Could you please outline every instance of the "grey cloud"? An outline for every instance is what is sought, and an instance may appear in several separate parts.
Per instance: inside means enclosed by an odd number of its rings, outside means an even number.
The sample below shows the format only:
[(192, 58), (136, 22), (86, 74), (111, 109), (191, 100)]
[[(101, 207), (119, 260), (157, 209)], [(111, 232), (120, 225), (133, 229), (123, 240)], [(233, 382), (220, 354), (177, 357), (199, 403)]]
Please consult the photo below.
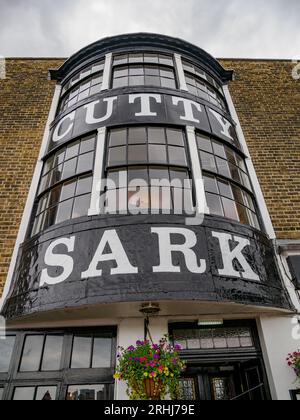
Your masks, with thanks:
[(250, 1), (244, 0), (95, 0), (0, 0), (0, 55), (9, 56), (69, 56), (82, 47), (103, 37), (122, 33), (145, 31), (162, 33), (182, 38), (195, 44), (217, 57), (242, 57), (291, 58), (300, 54), (300, 34), (299, 27), (300, 5), (299, 0), (280, 0), (264, 1), (254, 0)]

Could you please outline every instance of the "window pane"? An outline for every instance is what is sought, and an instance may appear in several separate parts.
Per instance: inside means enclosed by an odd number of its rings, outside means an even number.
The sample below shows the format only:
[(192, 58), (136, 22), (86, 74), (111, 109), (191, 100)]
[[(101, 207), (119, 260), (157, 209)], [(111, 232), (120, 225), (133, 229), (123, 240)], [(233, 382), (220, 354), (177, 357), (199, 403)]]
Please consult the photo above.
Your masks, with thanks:
[(50, 185), (52, 185), (58, 182), (62, 179), (62, 175), (63, 165), (60, 165), (54, 169), (52, 173), (52, 177), (51, 180)]
[(123, 77), (115, 79), (113, 81), (113, 88), (117, 88), (124, 87), (128, 86), (128, 77)]
[(215, 142), (212, 142), (214, 151), (215, 154), (226, 159), (226, 155), (225, 150), (223, 145)]
[(236, 203), (236, 206), (239, 217), (240, 222), (244, 224), (249, 224), (249, 222), (247, 210), (245, 207), (238, 203)]
[(129, 79), (129, 86), (139, 86), (144, 85), (144, 76), (130, 76)]
[(129, 54), (129, 63), (142, 62), (143, 62), (143, 55), (142, 53), (138, 53), (136, 54)]
[(92, 177), (90, 176), (86, 177), (80, 177), (77, 183), (76, 196), (84, 194), (91, 192), (92, 186)]
[(147, 146), (142, 145), (138, 145), (136, 146), (129, 146), (128, 149), (128, 163), (132, 163), (145, 162), (147, 161)]
[(92, 152), (79, 156), (78, 160), (77, 171), (75, 172), (80, 173), (92, 170), (93, 168), (94, 153)]
[(88, 97), (89, 95), (89, 90), (84, 90), (86, 91), (81, 92), (78, 97), (78, 101), (82, 100)]
[(201, 161), (203, 169), (209, 170), (210, 171), (215, 172), (217, 171), (216, 167), (215, 160), (214, 156), (208, 153), (204, 152), (201, 151), (200, 154)]
[(76, 171), (77, 159), (77, 157), (71, 160), (70, 160), (64, 164), (63, 175), (63, 179), (65, 179), (75, 175)]
[(0, 401), (3, 399), (4, 389), (2, 388), (0, 388)]
[(112, 130), (110, 133), (110, 147), (117, 146), (125, 145), (126, 144), (127, 130), (125, 129), (115, 129), (117, 130)]
[(52, 400), (56, 400), (56, 396), (57, 388), (56, 386), (46, 387), (48, 386), (42, 386), (44, 387), (39, 387), (37, 388), (37, 392), (35, 400), (39, 401), (44, 400), (48, 401)]
[(203, 137), (197, 136), (197, 140), (198, 148), (204, 151), (211, 153), (213, 153), (212, 147), (211, 140), (205, 137)]
[(226, 198), (222, 198), (222, 200), (224, 211), (225, 217), (235, 220), (239, 220), (236, 207), (235, 202)]
[(174, 73), (172, 69), (162, 68), (160, 68), (160, 76), (166, 78), (175, 80), (174, 79)]
[(61, 192), (60, 201), (63, 201), (72, 197), (75, 195), (76, 183), (77, 182), (73, 180), (63, 184), (62, 190)]
[(233, 185), (232, 184), (232, 188), (235, 201), (240, 203), (243, 204), (244, 204), (244, 197), (242, 193), (242, 190), (239, 188)]
[(232, 191), (231, 186), (228, 182), (218, 181), (218, 185), (220, 193), (220, 195), (230, 198), (233, 198), (233, 194)]
[(65, 150), (64, 150), (60, 152), (55, 155), (54, 163), (54, 167), (64, 162), (65, 154)]
[(129, 69), (129, 76), (143, 76), (144, 74), (144, 67), (142, 66), (130, 66)]
[(51, 206), (56, 205), (59, 201), (60, 200), (61, 186), (59, 186), (55, 188), (50, 192), (50, 197), (49, 204), (47, 205)]
[(0, 340), (0, 373), (4, 373), (8, 372), (12, 354), (15, 341), (15, 337), (11, 336), (8, 336)]
[(129, 128), (128, 139), (129, 144), (137, 144), (146, 143), (146, 128), (142, 127), (137, 127), (133, 128)]
[(77, 401), (86, 401), (107, 400), (108, 398), (107, 393), (104, 391), (106, 390), (105, 385), (72, 385), (74, 386), (69, 386), (68, 389), (67, 393), (66, 400)]
[(175, 147), (171, 146), (168, 148), (169, 156), (169, 160), (170, 164), (179, 165), (187, 165), (187, 163), (185, 153), (185, 149), (181, 147)]
[(129, 168), (128, 173), (128, 183), (138, 180), (144, 180), (148, 185), (148, 172), (146, 168), (142, 168), (141, 167), (137, 168)]
[(65, 201), (59, 204), (58, 207), (55, 224), (56, 223), (61, 223), (67, 220), (69, 220), (71, 219), (73, 203), (74, 199), (72, 197), (72, 199)]
[[(133, 186), (128, 188), (128, 208), (132, 211), (136, 209), (148, 209), (149, 207), (149, 188), (147, 187), (139, 187)], [(124, 209), (124, 206), (121, 206), (120, 209)]]
[(161, 86), (166, 88), (175, 89), (176, 89), (176, 83), (174, 79), (165, 78), (161, 78)]
[(180, 146), (184, 146), (184, 142), (182, 130), (171, 129), (167, 129), (167, 136), (168, 144), (173, 145)]
[(60, 368), (60, 364), (62, 352), (63, 340), (63, 336), (54, 336), (48, 335), (46, 339), (43, 358), (42, 367), (42, 371), (58, 371)]
[(91, 87), (89, 94), (90, 96), (93, 95), (94, 95), (101, 92), (101, 84), (97, 84), (97, 85)]
[(78, 155), (79, 151), (80, 142), (79, 141), (74, 144), (68, 147), (66, 151), (65, 160), (68, 160)]
[(205, 189), (208, 193), (209, 192), (217, 194), (219, 193), (216, 178), (214, 177), (204, 176), (204, 183)]
[(76, 336), (74, 337), (73, 348), (71, 366), (71, 368), (90, 368), (91, 360), (92, 341), (92, 337), (84, 337)]
[(231, 177), (231, 176), (228, 163), (226, 160), (216, 157), (216, 161), (218, 169), (218, 173), (222, 175), (227, 177)]
[(76, 198), (74, 202), (74, 204), (72, 218), (76, 218), (84, 216), (86, 216), (90, 207), (90, 194), (88, 194)]
[(149, 162), (154, 163), (167, 163), (166, 148), (165, 146), (155, 145), (149, 145)]
[(20, 401), (34, 401), (35, 387), (16, 387), (14, 393), (13, 400)]
[(109, 165), (115, 165), (122, 164), (126, 164), (126, 147), (117, 147), (109, 150)]
[(110, 367), (111, 365), (111, 360), (112, 342), (110, 338), (95, 338), (94, 340), (93, 359), (92, 364), (92, 368), (103, 368)]
[(35, 372), (39, 370), (44, 340), (44, 336), (40, 335), (41, 336), (27, 336), (25, 342), (22, 358), (20, 370), (22, 372)]
[(165, 144), (166, 142), (165, 130), (162, 128), (158, 128), (152, 127), (148, 129), (148, 139), (149, 143)]
[(153, 180), (168, 180), (169, 182), (169, 173), (168, 169), (166, 169), (159, 167), (151, 167), (149, 171), (150, 176), (150, 180), (152, 186), (153, 184), (153, 182), (151, 182)]
[(158, 55), (156, 54), (145, 53), (144, 57), (144, 61), (148, 63), (150, 62), (153, 63), (158, 63)]
[(161, 85), (160, 78), (155, 76), (145, 76), (145, 85), (152, 86), (156, 86), (160, 87)]
[(217, 195), (209, 193), (206, 194), (207, 204), (208, 206), (211, 214), (223, 216), (223, 211), (220, 197)]
[(172, 57), (170, 57), (166, 55), (159, 54), (159, 63), (165, 65), (174, 66)]

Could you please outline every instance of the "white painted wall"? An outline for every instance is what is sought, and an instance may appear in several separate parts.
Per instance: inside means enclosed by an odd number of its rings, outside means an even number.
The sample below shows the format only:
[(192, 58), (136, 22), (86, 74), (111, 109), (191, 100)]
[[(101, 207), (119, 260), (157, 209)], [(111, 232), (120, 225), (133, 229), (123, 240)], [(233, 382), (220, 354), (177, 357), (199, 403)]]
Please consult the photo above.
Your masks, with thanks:
[(263, 350), (265, 362), (271, 389), (272, 399), (277, 400), (291, 400), (289, 390), (295, 389), (300, 386), (300, 382), (297, 383), (297, 379), (291, 368), (288, 367), (286, 360), (288, 354), (300, 348), (300, 325), (298, 326), (291, 321), (296, 319), (291, 316), (282, 317), (261, 317), (258, 322), (258, 327), (261, 343)]

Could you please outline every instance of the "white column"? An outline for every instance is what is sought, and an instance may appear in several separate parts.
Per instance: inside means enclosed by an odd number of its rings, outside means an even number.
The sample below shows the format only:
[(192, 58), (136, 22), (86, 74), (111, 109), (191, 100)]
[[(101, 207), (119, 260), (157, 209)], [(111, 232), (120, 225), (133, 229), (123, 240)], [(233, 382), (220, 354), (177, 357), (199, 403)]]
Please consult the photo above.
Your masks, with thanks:
[(196, 195), (196, 215), (210, 214), (210, 211), (207, 205), (203, 176), (201, 167), (200, 162), (196, 139), (195, 131), (195, 127), (187, 126), (186, 129), (188, 144), (192, 167), (193, 178), (195, 187)]
[(91, 197), (90, 208), (87, 215), (91, 216), (101, 214), (100, 195), (102, 191), (102, 187), (104, 168), (105, 149), (106, 133), (106, 127), (101, 127), (98, 131), (95, 158), (94, 166), (93, 181)]
[(108, 53), (105, 57), (105, 62), (103, 74), (103, 78), (101, 90), (102, 91), (108, 90), (110, 87), (110, 81), (112, 65), (112, 53)]
[(288, 316), (261, 317), (258, 322), (258, 329), (270, 386), (273, 400), (291, 400), (289, 391), (297, 388), (296, 376), (292, 369), (288, 367), (286, 359), (288, 354), (298, 350), (300, 347), (300, 326), (295, 323), (295, 317), (287, 315)]
[(265, 226), (266, 232), (271, 239), (275, 239), (276, 236), (271, 219), (266, 203), (255, 169), (252, 161), (245, 137), (232, 99), (229, 90), (228, 86), (223, 86), (224, 93), (229, 109), (231, 115), (236, 124), (236, 129), (239, 141), (242, 146), (244, 152), (247, 157), (246, 161), (245, 161), (254, 190), (254, 193), (256, 197), (258, 206)]
[(22, 217), (20, 226), (15, 245), (12, 256), (2, 297), (0, 300), (0, 312), (5, 300), (8, 295), (11, 285), (19, 248), (25, 239), (31, 216), (34, 202), (37, 192), (43, 167), (43, 161), (42, 159), (46, 152), (50, 134), (50, 125), (54, 119), (56, 114), (61, 91), (61, 85), (56, 85), (53, 98), (45, 128), (40, 150), (38, 159), (35, 168), (30, 188), (24, 210)]
[(182, 63), (181, 57), (182, 56), (178, 54), (174, 54), (175, 63), (176, 69), (177, 74), (179, 83), (179, 89), (183, 91), (187, 91), (188, 93), (188, 90), (186, 82), (185, 75)]

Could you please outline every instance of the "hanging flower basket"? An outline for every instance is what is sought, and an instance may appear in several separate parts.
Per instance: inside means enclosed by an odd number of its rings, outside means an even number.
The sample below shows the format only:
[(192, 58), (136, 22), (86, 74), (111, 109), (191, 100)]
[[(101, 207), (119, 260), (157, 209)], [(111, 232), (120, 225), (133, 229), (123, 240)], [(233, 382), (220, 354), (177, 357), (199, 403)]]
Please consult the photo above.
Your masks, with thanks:
[(119, 348), (118, 361), (117, 369), (114, 378), (127, 383), (127, 393), (131, 400), (161, 400), (169, 393), (173, 399), (178, 399), (179, 385), (180, 374), (185, 367), (183, 361), (179, 358), (178, 353), (180, 346), (173, 346), (168, 343), (168, 337), (164, 337), (158, 344), (152, 344), (148, 341), (137, 341), (135, 346), (129, 346), (127, 349)]
[(286, 358), (289, 367), (291, 367), (294, 371), (299, 381), (300, 381), (300, 350), (299, 350), (289, 354), (287, 360)]

